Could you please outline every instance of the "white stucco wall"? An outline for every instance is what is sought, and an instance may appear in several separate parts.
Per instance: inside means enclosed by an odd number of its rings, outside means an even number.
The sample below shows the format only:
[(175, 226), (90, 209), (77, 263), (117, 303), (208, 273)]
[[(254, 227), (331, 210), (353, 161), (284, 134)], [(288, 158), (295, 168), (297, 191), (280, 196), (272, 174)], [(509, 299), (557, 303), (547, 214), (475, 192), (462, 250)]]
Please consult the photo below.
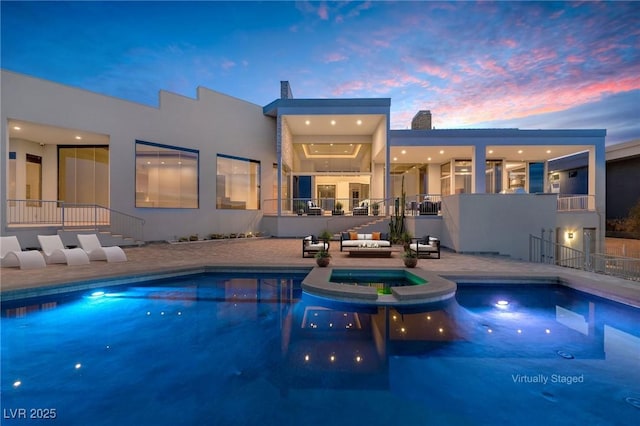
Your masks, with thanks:
[[(6, 203), (7, 119), (13, 119), (109, 135), (110, 144), (110, 208), (145, 219), (145, 241), (170, 239), (197, 233), (203, 236), (215, 232), (222, 233), (256, 231), (261, 215), (260, 211), (220, 210), (215, 209), (216, 193), (216, 157), (218, 153), (261, 161), (262, 198), (268, 198), (273, 176), (272, 164), (276, 162), (275, 145), (275, 119), (264, 116), (260, 106), (203, 88), (198, 89), (198, 99), (193, 99), (161, 91), (159, 108), (142, 105), (10, 72), (2, 71), (2, 78), (2, 151), (2, 212)], [(199, 209), (152, 209), (135, 207), (135, 140), (139, 140), (199, 150)], [(51, 196), (51, 188), (43, 186), (43, 195)], [(42, 180), (55, 184), (58, 178)]]
[(553, 194), (545, 195), (515, 194), (460, 194), (443, 197), (443, 244), (459, 252), (473, 253), (477, 252), (496, 253), (513, 257), (517, 259), (528, 259), (529, 234), (539, 235), (542, 228), (554, 228), (556, 223), (556, 198)]

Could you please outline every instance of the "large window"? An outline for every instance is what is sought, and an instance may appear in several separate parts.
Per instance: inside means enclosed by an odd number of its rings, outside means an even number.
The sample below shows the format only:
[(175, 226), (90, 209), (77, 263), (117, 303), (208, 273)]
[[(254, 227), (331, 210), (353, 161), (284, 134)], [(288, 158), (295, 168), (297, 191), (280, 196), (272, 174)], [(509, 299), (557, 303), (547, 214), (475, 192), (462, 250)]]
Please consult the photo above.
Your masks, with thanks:
[(58, 199), (70, 203), (96, 204), (104, 206), (109, 206), (109, 146), (58, 146)]
[(218, 154), (217, 159), (216, 207), (219, 209), (229, 209), (256, 210), (260, 209), (260, 162), (253, 160)]
[(469, 160), (455, 160), (455, 177), (454, 186), (456, 194), (467, 193), (471, 193), (472, 191), (471, 185), (472, 171), (472, 162)]
[(486, 162), (485, 183), (486, 193), (500, 193), (502, 190), (502, 185), (503, 165), (501, 160), (487, 160)]
[(177, 208), (198, 208), (198, 185), (199, 151), (147, 142), (136, 141), (136, 207)]
[(451, 164), (452, 163), (448, 162), (440, 165), (441, 170), (441, 175), (440, 179), (441, 185), (441, 195), (443, 196), (450, 195), (451, 191)]
[(9, 159), (8, 168), (9, 172), (8, 179), (8, 199), (12, 200), (9, 205), (15, 206), (15, 201), (17, 197), (17, 187), (16, 180), (17, 170), (16, 165), (17, 159), (16, 152), (9, 152)]

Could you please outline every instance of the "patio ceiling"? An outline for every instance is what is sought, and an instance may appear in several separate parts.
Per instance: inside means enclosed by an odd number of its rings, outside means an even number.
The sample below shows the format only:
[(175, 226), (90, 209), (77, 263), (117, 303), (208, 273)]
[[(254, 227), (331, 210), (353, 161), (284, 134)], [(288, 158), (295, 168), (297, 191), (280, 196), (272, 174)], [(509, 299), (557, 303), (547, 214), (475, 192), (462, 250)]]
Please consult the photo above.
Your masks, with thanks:
[[(516, 161), (546, 161), (560, 157), (576, 154), (588, 150), (589, 146), (563, 145), (516, 145), (510, 146), (501, 145), (497, 146), (487, 146), (486, 153), (486, 159), (504, 159)], [(418, 164), (429, 163), (440, 164), (455, 159), (473, 159), (473, 150), (471, 146), (437, 146), (419, 147), (413, 146), (409, 147), (395, 146), (390, 149), (390, 163), (397, 163)], [(384, 162), (383, 154), (376, 157), (376, 162)]]
[(332, 115), (285, 115), (284, 118), (293, 136), (372, 136), (385, 116), (379, 114), (363, 115), (359, 114), (347, 115)]
[(75, 129), (71, 129), (52, 126), (19, 120), (12, 119), (8, 121), (9, 138), (23, 139), (41, 144), (64, 145), (109, 145), (109, 136)]

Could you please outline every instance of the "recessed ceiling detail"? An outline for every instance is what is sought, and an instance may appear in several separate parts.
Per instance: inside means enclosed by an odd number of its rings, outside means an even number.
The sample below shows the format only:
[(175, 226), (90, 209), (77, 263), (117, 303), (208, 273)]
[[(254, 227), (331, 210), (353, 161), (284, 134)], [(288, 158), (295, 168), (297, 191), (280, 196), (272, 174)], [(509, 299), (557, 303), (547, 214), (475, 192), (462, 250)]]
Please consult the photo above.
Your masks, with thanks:
[(300, 144), (306, 158), (310, 159), (325, 158), (346, 158), (353, 159), (357, 157), (362, 147), (362, 144), (324, 144)]

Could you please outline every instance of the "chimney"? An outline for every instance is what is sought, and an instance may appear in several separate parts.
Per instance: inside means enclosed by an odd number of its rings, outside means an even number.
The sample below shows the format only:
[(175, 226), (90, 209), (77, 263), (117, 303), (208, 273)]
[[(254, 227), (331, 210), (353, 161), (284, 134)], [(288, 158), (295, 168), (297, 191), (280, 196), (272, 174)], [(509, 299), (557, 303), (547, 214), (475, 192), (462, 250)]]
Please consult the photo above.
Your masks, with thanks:
[(290, 85), (288, 81), (281, 81), (280, 83), (281, 95), (281, 99), (293, 99), (293, 95), (292, 94)]
[(411, 124), (411, 130), (432, 130), (432, 116), (430, 110), (421, 110), (413, 117)]

